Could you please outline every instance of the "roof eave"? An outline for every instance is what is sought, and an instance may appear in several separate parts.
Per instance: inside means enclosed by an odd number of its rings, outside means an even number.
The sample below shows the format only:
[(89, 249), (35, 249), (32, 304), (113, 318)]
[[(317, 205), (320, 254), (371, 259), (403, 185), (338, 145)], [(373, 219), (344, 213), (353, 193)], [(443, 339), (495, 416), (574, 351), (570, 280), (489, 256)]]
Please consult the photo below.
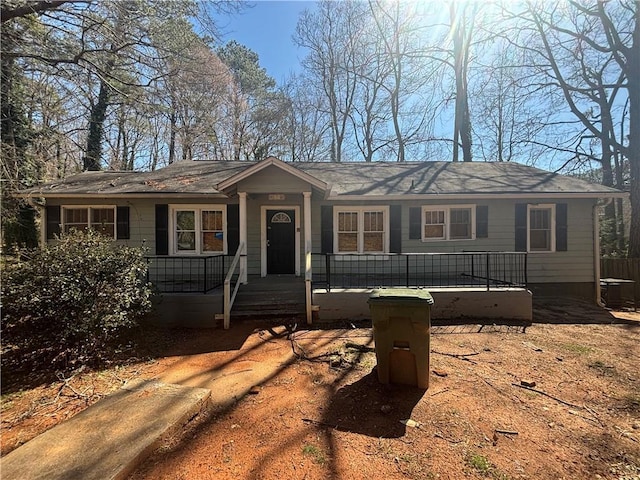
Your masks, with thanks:
[(170, 192), (165, 192), (159, 191), (157, 192), (115, 193), (68, 193), (46, 192), (37, 192), (19, 193), (14, 196), (21, 198), (80, 198), (84, 199), (89, 198), (122, 198), (126, 199), (135, 198), (201, 198), (205, 196), (208, 198), (225, 199), (229, 197), (222, 193), (208, 193), (202, 192), (198, 193)]
[(339, 201), (372, 200), (376, 201), (383, 200), (394, 200), (398, 201), (409, 200), (459, 199), (526, 199), (534, 198), (539, 199), (589, 199), (612, 198), (626, 198), (630, 195), (626, 192), (572, 192), (544, 193), (528, 192), (526, 193), (448, 193), (412, 194), (367, 195), (337, 194), (330, 194), (326, 200)]

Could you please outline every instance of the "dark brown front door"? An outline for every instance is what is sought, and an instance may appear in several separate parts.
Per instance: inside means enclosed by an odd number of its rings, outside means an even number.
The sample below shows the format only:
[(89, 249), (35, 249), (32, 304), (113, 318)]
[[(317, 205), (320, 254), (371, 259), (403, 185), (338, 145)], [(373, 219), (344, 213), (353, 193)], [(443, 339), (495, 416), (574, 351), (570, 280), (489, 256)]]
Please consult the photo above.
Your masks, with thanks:
[(295, 274), (295, 210), (267, 210), (267, 274)]

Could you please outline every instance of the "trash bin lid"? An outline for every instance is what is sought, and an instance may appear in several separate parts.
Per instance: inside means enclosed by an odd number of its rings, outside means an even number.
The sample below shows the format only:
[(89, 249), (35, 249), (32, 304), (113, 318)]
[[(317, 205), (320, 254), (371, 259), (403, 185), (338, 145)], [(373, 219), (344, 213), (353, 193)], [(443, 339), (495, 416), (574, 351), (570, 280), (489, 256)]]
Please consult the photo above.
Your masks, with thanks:
[(427, 290), (418, 288), (382, 288), (373, 290), (369, 297), (369, 303), (381, 303), (385, 302), (394, 303), (394, 304), (407, 302), (413, 303), (417, 302), (432, 305), (434, 301), (431, 295)]

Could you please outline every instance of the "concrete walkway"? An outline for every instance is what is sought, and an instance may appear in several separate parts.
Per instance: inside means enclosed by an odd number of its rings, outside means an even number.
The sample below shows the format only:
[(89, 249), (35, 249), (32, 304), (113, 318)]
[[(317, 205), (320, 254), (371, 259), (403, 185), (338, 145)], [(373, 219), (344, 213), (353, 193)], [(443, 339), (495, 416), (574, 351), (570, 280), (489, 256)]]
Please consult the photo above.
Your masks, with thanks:
[(238, 351), (184, 355), (156, 379), (130, 382), (116, 392), (102, 399), (80, 413), (29, 441), (0, 459), (0, 479), (5, 480), (105, 480), (126, 478), (155, 450), (169, 437), (180, 434), (186, 425), (200, 413), (222, 410), (234, 404), (255, 386), (264, 383), (296, 360), (287, 340), (276, 341), (269, 335), (262, 339), (258, 333), (249, 336)]
[(151, 380), (135, 382), (104, 398), (77, 415), (47, 431), (0, 459), (0, 475), (3, 480), (74, 480), (78, 479), (91, 480), (124, 479), (133, 471), (144, 458), (160, 445), (161, 441), (178, 432), (199, 413), (208, 407), (211, 392), (207, 389), (166, 384)]

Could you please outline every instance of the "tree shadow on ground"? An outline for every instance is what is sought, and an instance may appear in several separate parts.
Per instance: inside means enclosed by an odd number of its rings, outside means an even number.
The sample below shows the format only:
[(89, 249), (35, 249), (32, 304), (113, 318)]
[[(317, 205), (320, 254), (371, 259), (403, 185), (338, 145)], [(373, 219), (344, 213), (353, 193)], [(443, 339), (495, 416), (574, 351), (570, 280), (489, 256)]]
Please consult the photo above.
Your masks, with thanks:
[(576, 299), (561, 297), (534, 297), (533, 302), (533, 323), (558, 324), (619, 324), (640, 327), (640, 321), (616, 317), (612, 311), (589, 302)]
[(353, 383), (340, 388), (333, 396), (323, 416), (322, 424), (342, 431), (361, 434), (377, 438), (398, 438), (405, 435), (407, 426), (400, 421), (410, 419), (413, 410), (425, 394), (426, 390), (404, 385), (383, 385), (378, 381), (376, 368), (372, 372)]
[(72, 364), (65, 364), (54, 361), (60, 350), (59, 345), (28, 345), (22, 348), (3, 344), (0, 373), (2, 385), (2, 393), (7, 394), (34, 388), (59, 381), (72, 375), (80, 369), (85, 371), (128, 365), (137, 362), (173, 356), (186, 356), (212, 352), (235, 351), (239, 350), (253, 333), (265, 325), (257, 322), (236, 323), (230, 330), (215, 329), (159, 328), (145, 325), (125, 331), (114, 337), (107, 347), (97, 352), (94, 358), (84, 358), (76, 361)]

